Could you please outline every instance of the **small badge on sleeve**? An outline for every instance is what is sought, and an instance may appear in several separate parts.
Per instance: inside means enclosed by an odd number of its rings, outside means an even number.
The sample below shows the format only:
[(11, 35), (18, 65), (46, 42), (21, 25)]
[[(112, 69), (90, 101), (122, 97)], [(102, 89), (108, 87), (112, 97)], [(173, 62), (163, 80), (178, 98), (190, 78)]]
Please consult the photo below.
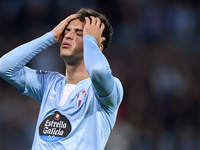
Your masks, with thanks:
[(64, 116), (59, 113), (61, 112), (56, 111), (54, 114), (49, 116), (43, 120), (39, 127), (39, 133), (40, 137), (43, 141), (50, 142), (54, 142), (62, 139), (68, 136), (71, 131), (71, 125), (68, 119)]

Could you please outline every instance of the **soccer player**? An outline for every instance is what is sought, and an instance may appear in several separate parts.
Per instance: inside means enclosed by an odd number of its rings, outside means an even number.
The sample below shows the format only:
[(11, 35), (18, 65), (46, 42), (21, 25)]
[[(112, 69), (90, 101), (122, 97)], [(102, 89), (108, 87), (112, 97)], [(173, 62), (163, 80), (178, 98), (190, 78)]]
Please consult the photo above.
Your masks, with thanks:
[[(3, 56), (0, 60), (0, 76), (9, 83), (18, 89), (20, 93), (27, 95), (39, 101), (41, 105), (35, 132), (32, 150), (103, 150), (105, 146), (116, 120), (117, 112), (123, 96), (123, 89), (119, 80), (113, 76), (108, 61), (102, 52), (109, 47), (111, 41), (113, 31), (110, 24), (104, 15), (93, 10), (82, 8), (77, 13), (69, 16), (56, 26), (53, 30), (38, 38), (16, 48)], [(57, 42), (61, 42), (60, 51), (60, 55), (66, 65), (66, 72), (65, 77), (57, 72), (53, 72), (37, 70), (33, 70), (25, 65), (37, 54), (48, 47)]]

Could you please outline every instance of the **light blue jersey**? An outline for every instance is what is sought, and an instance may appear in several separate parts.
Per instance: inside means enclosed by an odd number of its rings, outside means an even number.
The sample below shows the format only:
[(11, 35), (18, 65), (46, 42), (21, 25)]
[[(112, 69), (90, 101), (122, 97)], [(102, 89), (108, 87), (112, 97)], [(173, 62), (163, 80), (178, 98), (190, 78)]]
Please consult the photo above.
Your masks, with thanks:
[[(17, 88), (20, 92), (33, 98), (39, 101), (41, 105), (32, 148), (34, 150), (103, 150), (110, 134), (115, 123), (118, 109), (122, 100), (123, 92), (122, 86), (119, 80), (112, 76), (109, 65), (104, 55), (100, 51), (97, 46), (96, 41), (93, 37), (88, 35), (84, 37), (84, 57), (86, 68), (90, 76), (90, 77), (79, 82), (72, 91), (63, 106), (59, 104), (62, 98), (65, 86), (67, 84), (64, 76), (56, 72), (50, 72), (33, 70), (25, 66), (24, 65), (33, 58), (36, 54), (50, 46), (56, 42), (51, 31), (43, 36), (19, 47), (5, 55), (0, 60), (0, 76), (5, 80)], [(94, 67), (99, 66), (99, 70)]]

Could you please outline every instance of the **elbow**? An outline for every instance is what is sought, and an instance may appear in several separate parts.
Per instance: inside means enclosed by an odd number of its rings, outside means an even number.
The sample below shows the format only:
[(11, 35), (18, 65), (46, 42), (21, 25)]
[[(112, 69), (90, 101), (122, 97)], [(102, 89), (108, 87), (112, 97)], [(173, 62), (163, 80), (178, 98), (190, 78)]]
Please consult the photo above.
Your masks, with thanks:
[(111, 72), (109, 68), (105, 68), (104, 66), (97, 66), (99, 67), (95, 67), (90, 70), (89, 73), (91, 79), (97, 79), (102, 78), (109, 74), (111, 73), (109, 72)]
[(2, 57), (0, 60), (0, 76), (1, 76), (6, 72), (5, 67), (5, 65), (3, 61), (2, 62)]
[(99, 67), (95, 67), (91, 69), (89, 73), (90, 77), (93, 82), (99, 82), (97, 83), (102, 82), (100, 83), (106, 82), (103, 80), (110, 79), (111, 75), (112, 76), (110, 67), (98, 66)]
[(7, 67), (8, 65), (7, 61), (6, 61), (2, 58), (0, 58), (0, 77), (2, 77), (9, 73), (9, 68)]
[(96, 67), (92, 69), (90, 73), (90, 76), (92, 83), (94, 86), (96, 90), (100, 97), (105, 97), (109, 95), (112, 91), (113, 90), (113, 86), (114, 82), (113, 77), (111, 73), (111, 71), (109, 67), (108, 68), (104, 67)]

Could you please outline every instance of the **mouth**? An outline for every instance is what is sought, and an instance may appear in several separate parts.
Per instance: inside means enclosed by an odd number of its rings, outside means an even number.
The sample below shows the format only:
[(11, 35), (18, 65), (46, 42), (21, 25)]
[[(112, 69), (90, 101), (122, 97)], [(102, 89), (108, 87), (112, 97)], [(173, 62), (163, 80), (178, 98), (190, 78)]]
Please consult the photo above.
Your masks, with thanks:
[(67, 48), (71, 47), (71, 44), (67, 42), (63, 42), (62, 45), (63, 48)]

